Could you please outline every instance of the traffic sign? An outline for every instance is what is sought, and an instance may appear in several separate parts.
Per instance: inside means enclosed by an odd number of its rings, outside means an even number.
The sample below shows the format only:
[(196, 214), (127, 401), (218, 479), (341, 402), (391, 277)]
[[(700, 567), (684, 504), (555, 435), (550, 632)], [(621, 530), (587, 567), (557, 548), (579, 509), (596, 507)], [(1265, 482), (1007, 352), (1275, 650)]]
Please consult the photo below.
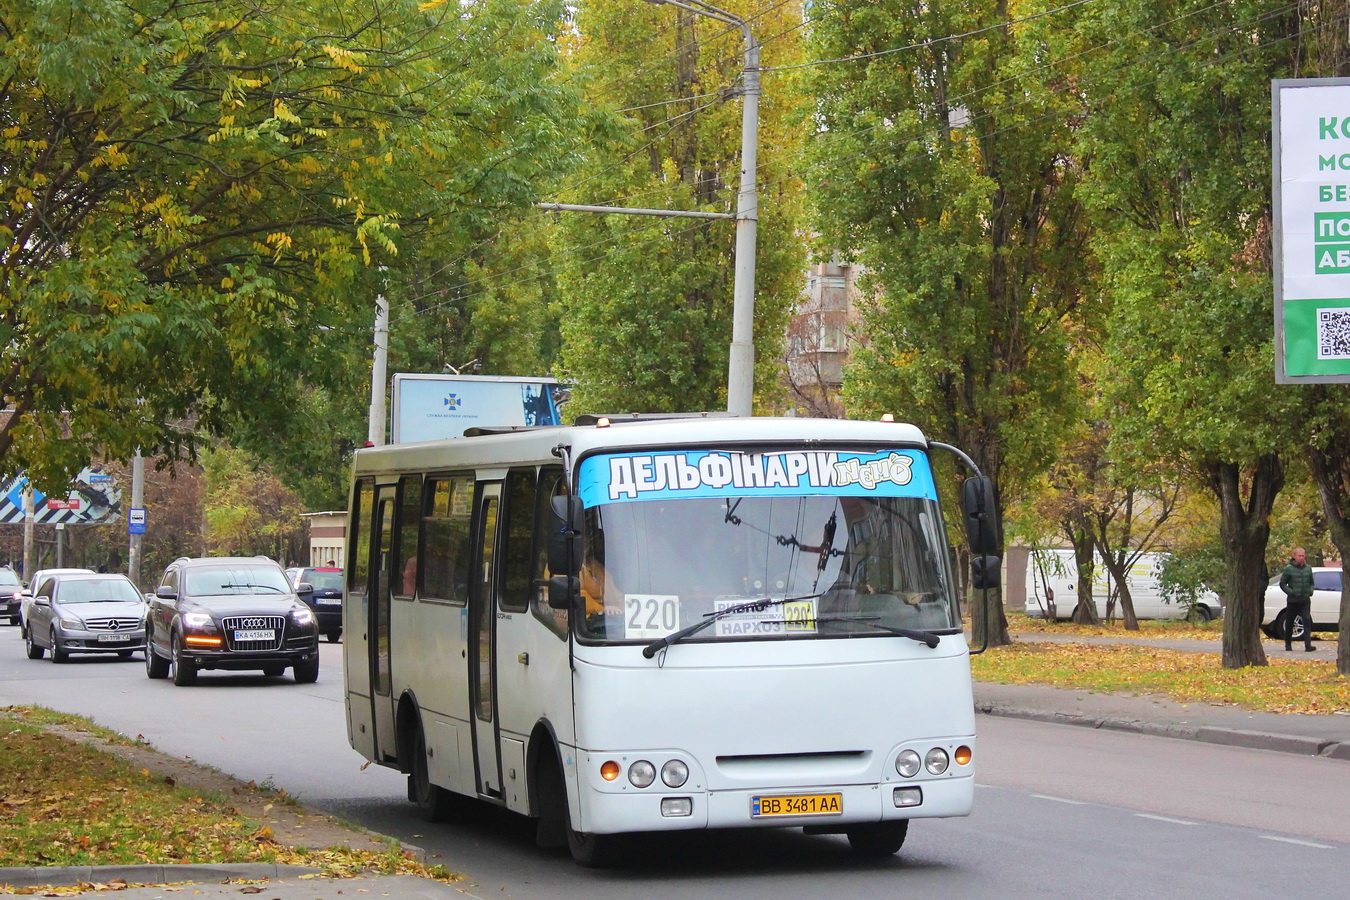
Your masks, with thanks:
[(128, 511), (128, 533), (133, 535), (146, 533), (146, 510), (143, 508), (133, 508)]

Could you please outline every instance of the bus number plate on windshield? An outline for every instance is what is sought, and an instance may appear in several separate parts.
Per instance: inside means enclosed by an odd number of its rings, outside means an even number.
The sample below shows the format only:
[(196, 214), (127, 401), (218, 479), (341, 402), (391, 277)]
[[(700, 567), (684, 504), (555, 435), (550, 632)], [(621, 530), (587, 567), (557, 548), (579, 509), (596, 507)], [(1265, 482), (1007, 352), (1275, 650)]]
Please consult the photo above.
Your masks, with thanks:
[(751, 796), (751, 818), (757, 818), (779, 816), (803, 816), (842, 815), (842, 795), (838, 793), (810, 794), (767, 796)]

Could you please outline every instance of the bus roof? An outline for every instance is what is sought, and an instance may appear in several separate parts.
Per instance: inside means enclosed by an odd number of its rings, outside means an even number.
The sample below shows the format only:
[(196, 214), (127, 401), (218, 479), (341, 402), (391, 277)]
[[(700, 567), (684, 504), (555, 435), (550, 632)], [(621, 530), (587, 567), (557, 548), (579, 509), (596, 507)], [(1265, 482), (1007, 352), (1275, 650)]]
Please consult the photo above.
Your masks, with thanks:
[(597, 424), (521, 428), (498, 431), (491, 428), (467, 437), (358, 449), (354, 467), (358, 474), (393, 470), (525, 465), (555, 458), (554, 447), (568, 446), (574, 460), (589, 452), (675, 446), (729, 446), (738, 444), (857, 443), (881, 447), (910, 446), (927, 447), (927, 441), (920, 429), (909, 423), (790, 417), (731, 417), (720, 414), (675, 417), (609, 417), (609, 425)]

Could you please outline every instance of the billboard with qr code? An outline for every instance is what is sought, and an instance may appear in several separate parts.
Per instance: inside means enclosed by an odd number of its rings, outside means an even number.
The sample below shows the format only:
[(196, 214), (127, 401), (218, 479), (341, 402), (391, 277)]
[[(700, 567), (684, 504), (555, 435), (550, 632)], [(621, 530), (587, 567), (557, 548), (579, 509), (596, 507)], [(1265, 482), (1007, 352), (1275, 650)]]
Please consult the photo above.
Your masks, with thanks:
[(1276, 79), (1272, 82), (1273, 211), (1276, 382), (1281, 383), (1350, 382), (1350, 78)]

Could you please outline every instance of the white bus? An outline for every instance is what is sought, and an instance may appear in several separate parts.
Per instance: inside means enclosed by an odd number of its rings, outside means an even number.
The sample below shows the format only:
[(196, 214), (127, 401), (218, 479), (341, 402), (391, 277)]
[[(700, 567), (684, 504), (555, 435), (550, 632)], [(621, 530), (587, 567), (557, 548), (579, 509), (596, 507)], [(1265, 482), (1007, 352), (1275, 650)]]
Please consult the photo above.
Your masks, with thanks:
[[(965, 816), (972, 806), (975, 738), (971, 674), (948, 543), (928, 455), (930, 444), (914, 426), (888, 422), (722, 417), (583, 418), (576, 426), (491, 430), (457, 439), (365, 449), (356, 454), (348, 536), (344, 658), (349, 741), (367, 759), (409, 774), (409, 797), (433, 820), (454, 816), (467, 803), (490, 803), (536, 819), (540, 844), (568, 847), (578, 864), (603, 865), (619, 857), (625, 833), (792, 825), (813, 833), (842, 834), (864, 856), (898, 852), (913, 818)], [(966, 480), (967, 529), (993, 507), (989, 479)], [(976, 538), (976, 553), (993, 552), (990, 541)]]

